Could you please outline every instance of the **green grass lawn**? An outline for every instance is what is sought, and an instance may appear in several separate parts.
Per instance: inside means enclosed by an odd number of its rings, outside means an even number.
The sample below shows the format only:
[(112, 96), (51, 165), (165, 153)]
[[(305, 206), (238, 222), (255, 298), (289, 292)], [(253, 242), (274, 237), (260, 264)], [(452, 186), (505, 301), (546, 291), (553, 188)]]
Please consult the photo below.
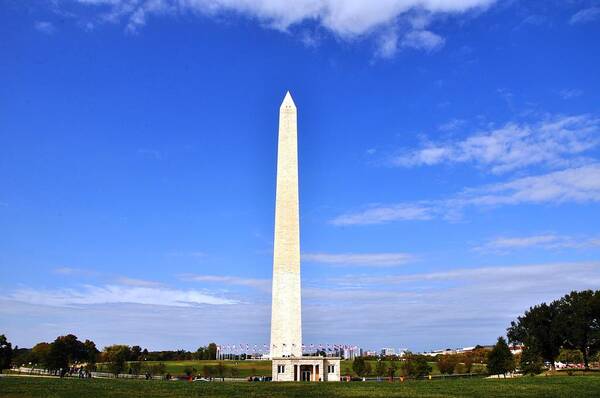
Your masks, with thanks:
[[(254, 361), (247, 360), (243, 361), (221, 361), (227, 368), (237, 367), (239, 373), (239, 377), (260, 376), (271, 376), (271, 361), (262, 361), (264, 360)], [(220, 361), (195, 360), (188, 361), (167, 361), (163, 362), (166, 366), (166, 371), (172, 375), (183, 375), (186, 368), (189, 367), (197, 370), (194, 373), (202, 375), (204, 366), (216, 366)], [(342, 375), (347, 375), (356, 376), (352, 370), (352, 361), (343, 360), (341, 363)], [(473, 372), (476, 373), (480, 369), (485, 372), (485, 365), (477, 364), (473, 364)], [(432, 374), (435, 375), (440, 373), (435, 362), (429, 362), (433, 369)], [(371, 377), (376, 375), (374, 373), (377, 361), (368, 361), (371, 365), (372, 373)], [(98, 364), (98, 371), (107, 371), (102, 364)], [(157, 364), (160, 362), (146, 361), (147, 365)], [(401, 366), (399, 362), (397, 366)]]
[[(195, 374), (202, 375), (204, 366), (215, 366), (220, 362), (224, 364), (226, 368), (236, 367), (239, 372), (239, 377), (260, 376), (270, 376), (272, 371), (271, 366), (271, 361), (266, 361), (262, 360), (258, 361), (252, 361), (248, 360), (244, 361), (221, 361), (199, 360), (190, 360), (186, 361), (167, 361), (163, 362), (166, 366), (166, 371), (172, 375), (183, 375), (186, 368), (196, 369)], [(160, 363), (161, 362), (147, 361), (144, 363), (149, 366)], [(98, 364), (98, 371), (106, 371), (102, 364)]]
[(458, 379), (411, 381), (402, 383), (372, 382), (328, 383), (250, 383), (246, 382), (228, 383), (194, 383), (179, 381), (160, 381), (93, 379), (89, 380), (48, 378), (20, 377), (0, 377), (0, 398), (62, 398), (129, 397), (158, 398), (199, 397), (256, 398), (267, 397), (271, 398), (286, 397), (338, 397), (342, 398), (361, 397), (529, 397), (566, 397), (570, 398), (599, 396), (600, 388), (600, 376), (551, 376), (525, 377), (513, 379)]

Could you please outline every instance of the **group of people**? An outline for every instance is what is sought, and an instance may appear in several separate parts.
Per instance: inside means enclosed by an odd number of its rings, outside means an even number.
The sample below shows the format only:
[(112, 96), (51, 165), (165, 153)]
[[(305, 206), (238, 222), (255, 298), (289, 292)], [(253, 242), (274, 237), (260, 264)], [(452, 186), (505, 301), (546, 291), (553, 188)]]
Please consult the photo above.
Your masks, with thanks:
[(84, 379), (87, 378), (91, 378), (92, 376), (90, 371), (82, 367), (71, 366), (73, 367), (61, 369), (59, 374), (61, 378), (66, 376), (73, 377), (77, 376), (76, 377)]

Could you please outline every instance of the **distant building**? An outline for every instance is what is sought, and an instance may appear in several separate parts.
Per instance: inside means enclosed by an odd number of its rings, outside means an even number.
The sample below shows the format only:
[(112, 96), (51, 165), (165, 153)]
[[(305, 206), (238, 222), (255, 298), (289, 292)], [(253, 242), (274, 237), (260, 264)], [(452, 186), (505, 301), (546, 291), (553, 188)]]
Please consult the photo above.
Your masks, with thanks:
[(361, 355), (362, 351), (363, 350), (356, 346), (345, 346), (344, 350), (343, 351), (343, 357), (348, 360), (352, 360)]
[(522, 345), (513, 345), (509, 347), (512, 354), (514, 355), (522, 353), (524, 346)]
[(409, 354), (409, 350), (405, 348), (400, 348), (398, 352), (398, 356), (401, 358), (405, 356), (408, 352)]
[(394, 356), (396, 355), (395, 350), (394, 348), (382, 348), (381, 353), (382, 356)]

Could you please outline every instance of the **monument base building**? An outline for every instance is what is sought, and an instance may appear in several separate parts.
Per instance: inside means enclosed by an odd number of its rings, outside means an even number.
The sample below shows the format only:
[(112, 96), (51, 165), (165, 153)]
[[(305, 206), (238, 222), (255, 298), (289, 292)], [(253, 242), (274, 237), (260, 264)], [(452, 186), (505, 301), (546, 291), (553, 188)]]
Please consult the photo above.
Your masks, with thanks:
[(302, 357), (294, 357), (272, 358), (272, 377), (273, 381), (306, 381), (310, 382), (329, 381), (340, 381), (340, 358), (313, 356), (315, 357), (306, 356)]

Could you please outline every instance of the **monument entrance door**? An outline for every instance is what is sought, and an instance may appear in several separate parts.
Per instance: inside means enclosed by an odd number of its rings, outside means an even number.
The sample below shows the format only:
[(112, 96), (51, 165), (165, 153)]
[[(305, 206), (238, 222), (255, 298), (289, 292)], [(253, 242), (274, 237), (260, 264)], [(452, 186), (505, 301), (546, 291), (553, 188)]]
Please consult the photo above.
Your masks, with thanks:
[(301, 381), (311, 381), (312, 367), (312, 365), (301, 365), (300, 368)]

